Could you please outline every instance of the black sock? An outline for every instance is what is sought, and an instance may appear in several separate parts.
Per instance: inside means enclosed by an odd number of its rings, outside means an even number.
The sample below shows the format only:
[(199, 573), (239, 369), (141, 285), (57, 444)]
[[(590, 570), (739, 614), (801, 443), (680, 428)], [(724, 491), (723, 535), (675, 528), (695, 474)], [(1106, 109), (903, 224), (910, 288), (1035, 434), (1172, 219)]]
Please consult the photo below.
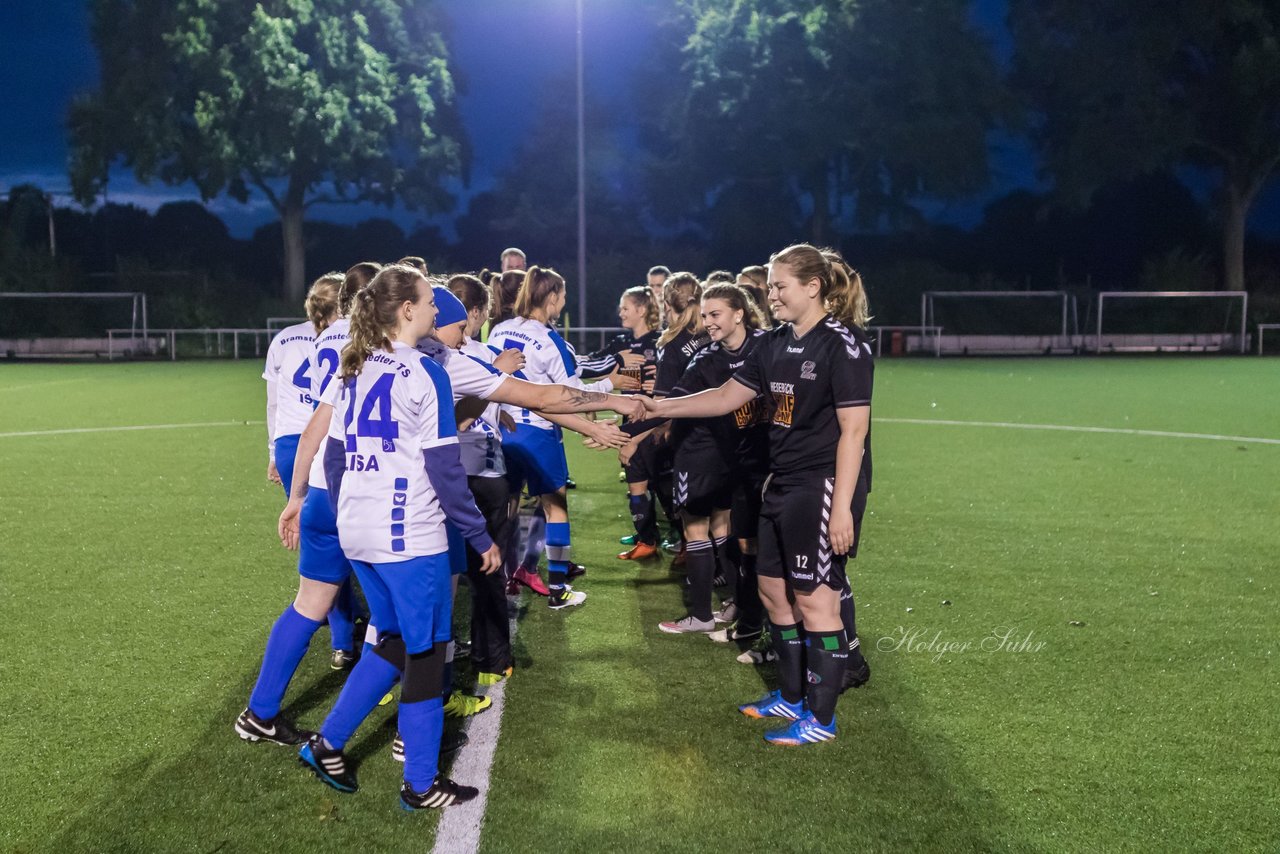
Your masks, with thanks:
[(549, 569), (548, 574), (548, 587), (552, 590), (558, 592), (563, 592), (567, 582), (567, 571), (555, 571)]
[(738, 579), (735, 590), (735, 603), (738, 608), (738, 626), (743, 629), (757, 629), (763, 625), (764, 611), (759, 594), (758, 579), (756, 569), (757, 555), (744, 553), (741, 557)]
[(843, 630), (828, 632), (810, 632), (806, 638), (808, 659), (807, 678), (807, 699), (809, 709), (821, 725), (830, 725), (834, 717), (836, 702), (843, 686), (844, 674), (850, 657)]
[(782, 699), (789, 703), (798, 703), (804, 698), (805, 660), (804, 629), (801, 623), (789, 625), (773, 625), (770, 630), (775, 650), (778, 654), (777, 671)]
[(723, 579), (725, 583), (733, 583), (737, 576), (739, 552), (736, 540), (729, 538), (720, 537), (713, 540), (716, 558), (716, 577)]
[(629, 502), (630, 511), (638, 542), (654, 545), (656, 541), (656, 527), (653, 509), (653, 503), (651, 495), (647, 492), (640, 495), (629, 495)]
[(712, 600), (713, 578), (715, 571), (715, 557), (711, 541), (707, 540), (688, 541), (687, 548), (687, 561), (686, 568), (690, 589), (690, 614), (699, 620), (708, 621), (712, 619)]
[(844, 629), (844, 639), (849, 651), (849, 667), (860, 668), (864, 660), (862, 654), (856, 630), (855, 610), (855, 603), (850, 589), (842, 592), (840, 605), (842, 622)]

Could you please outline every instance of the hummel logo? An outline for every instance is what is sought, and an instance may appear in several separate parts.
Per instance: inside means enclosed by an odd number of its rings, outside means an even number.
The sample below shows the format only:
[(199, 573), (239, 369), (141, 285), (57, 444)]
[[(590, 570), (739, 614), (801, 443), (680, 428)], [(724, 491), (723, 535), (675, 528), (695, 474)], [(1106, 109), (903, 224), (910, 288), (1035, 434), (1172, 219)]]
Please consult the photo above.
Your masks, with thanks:
[(786, 346), (786, 352), (796, 354), (803, 354), (805, 351), (804, 346), (798, 347)]

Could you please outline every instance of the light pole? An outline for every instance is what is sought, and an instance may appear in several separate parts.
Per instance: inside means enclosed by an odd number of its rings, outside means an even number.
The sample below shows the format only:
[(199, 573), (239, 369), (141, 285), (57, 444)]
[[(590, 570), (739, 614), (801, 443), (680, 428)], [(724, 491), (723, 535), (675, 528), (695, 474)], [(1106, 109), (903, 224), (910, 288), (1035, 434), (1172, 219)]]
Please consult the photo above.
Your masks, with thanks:
[(576, 38), (577, 82), (577, 139), (578, 155), (577, 164), (578, 248), (578, 281), (579, 329), (588, 326), (586, 270), (586, 229), (584, 88), (583, 35), (583, 0), (576, 0), (577, 23)]

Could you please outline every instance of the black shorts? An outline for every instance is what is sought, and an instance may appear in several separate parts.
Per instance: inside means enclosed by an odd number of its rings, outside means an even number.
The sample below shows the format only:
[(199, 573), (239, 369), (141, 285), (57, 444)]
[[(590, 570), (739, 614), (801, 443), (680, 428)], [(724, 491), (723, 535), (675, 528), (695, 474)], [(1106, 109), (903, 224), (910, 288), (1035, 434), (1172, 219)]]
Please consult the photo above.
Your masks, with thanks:
[(765, 486), (760, 516), (758, 572), (760, 576), (785, 579), (794, 591), (810, 592), (823, 585), (841, 592), (848, 588), (845, 561), (856, 556), (868, 492), (865, 479), (859, 477), (851, 505), (854, 527), (854, 541), (848, 555), (832, 555), (828, 536), (829, 509), (835, 480), (821, 473), (803, 474), (770, 477)]
[(673, 453), (669, 442), (657, 442), (651, 433), (639, 442), (630, 462), (624, 467), (627, 484), (656, 481), (663, 475), (671, 471)]
[(749, 540), (756, 539), (758, 535), (760, 512), (763, 498), (762, 496), (766, 475), (762, 473), (749, 472), (741, 474), (735, 481), (731, 508), (731, 534), (735, 539)]
[(678, 460), (673, 472), (673, 495), (675, 508), (693, 517), (710, 517), (714, 511), (728, 510), (732, 507), (733, 491), (732, 476), (727, 473), (706, 473), (681, 466), (686, 461)]

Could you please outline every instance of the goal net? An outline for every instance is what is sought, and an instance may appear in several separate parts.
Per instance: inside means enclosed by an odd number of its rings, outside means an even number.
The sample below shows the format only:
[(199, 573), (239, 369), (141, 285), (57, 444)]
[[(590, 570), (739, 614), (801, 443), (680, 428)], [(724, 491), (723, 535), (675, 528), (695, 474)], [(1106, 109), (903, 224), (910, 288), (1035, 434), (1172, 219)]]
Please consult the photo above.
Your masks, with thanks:
[(1019, 353), (1073, 351), (1078, 330), (1078, 311), (1075, 297), (1069, 292), (1057, 290), (1027, 291), (1004, 291), (975, 290), (971, 291), (927, 291), (921, 295), (921, 327), (935, 327), (939, 353)]
[(147, 296), (140, 292), (0, 292), (0, 355), (52, 357), (61, 356), (108, 355), (112, 347), (112, 331), (120, 342), (132, 341), (135, 350), (148, 346)]
[(1247, 293), (1223, 291), (1167, 291), (1155, 292), (1109, 291), (1097, 295), (1091, 350), (1095, 352), (1246, 352), (1248, 345), (1246, 322), (1248, 303)]

